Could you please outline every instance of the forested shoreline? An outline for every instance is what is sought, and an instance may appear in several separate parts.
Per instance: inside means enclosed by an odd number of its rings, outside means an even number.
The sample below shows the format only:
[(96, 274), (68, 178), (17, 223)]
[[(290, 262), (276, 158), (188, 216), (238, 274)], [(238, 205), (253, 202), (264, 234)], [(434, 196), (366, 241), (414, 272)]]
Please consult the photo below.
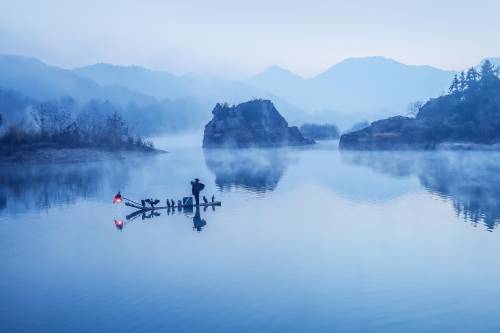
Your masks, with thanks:
[(0, 112), (0, 152), (7, 153), (20, 149), (27, 150), (35, 150), (43, 148), (90, 148), (116, 150), (153, 150), (152, 142), (145, 140), (138, 134), (134, 135), (130, 125), (118, 111), (114, 110), (109, 102), (91, 101), (82, 105), (77, 104), (72, 98), (55, 101), (37, 103), (27, 99), (18, 101), (18, 105), (26, 102), (24, 115), (19, 115), (19, 119), (8, 121)]

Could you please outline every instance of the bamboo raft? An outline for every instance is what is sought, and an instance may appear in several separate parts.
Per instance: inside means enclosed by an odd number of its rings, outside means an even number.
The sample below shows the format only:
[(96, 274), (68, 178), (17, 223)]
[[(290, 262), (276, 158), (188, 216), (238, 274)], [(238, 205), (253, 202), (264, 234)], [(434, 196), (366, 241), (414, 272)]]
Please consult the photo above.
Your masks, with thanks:
[(217, 206), (221, 206), (221, 202), (219, 201), (212, 201), (214, 202), (202, 203), (198, 204), (200, 205), (192, 204), (187, 204), (164, 206), (153, 206), (155, 207), (142, 206), (141, 204), (137, 204), (132, 202), (125, 202), (125, 205), (139, 210), (146, 211), (150, 211), (164, 209), (172, 209), (187, 208), (206, 207)]

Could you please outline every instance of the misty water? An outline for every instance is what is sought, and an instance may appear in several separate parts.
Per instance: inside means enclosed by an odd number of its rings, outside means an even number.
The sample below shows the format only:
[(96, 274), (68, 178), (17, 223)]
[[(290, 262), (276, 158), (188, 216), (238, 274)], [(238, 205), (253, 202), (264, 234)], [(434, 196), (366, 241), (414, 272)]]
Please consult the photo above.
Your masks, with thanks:
[[(336, 149), (337, 142), (323, 142), (312, 148), (290, 148), (251, 150), (203, 150), (196, 144), (187, 144), (184, 139), (163, 138), (156, 145), (170, 150), (169, 154), (81, 164), (33, 165), (1, 165), (0, 185), (0, 332), (149, 332), (499, 332), (500, 268), (495, 258), (500, 250), (500, 230), (495, 229), (500, 218), (500, 152), (341, 152)], [(125, 197), (136, 199), (149, 197), (178, 199), (190, 193), (189, 181), (197, 176), (207, 185), (203, 194), (221, 201), (223, 206), (200, 211), (200, 218), (195, 220), (193, 212), (165, 211), (125, 218), (134, 211), (122, 204), (113, 206), (112, 197), (119, 189)], [(116, 227), (115, 220), (125, 222), (122, 229)]]

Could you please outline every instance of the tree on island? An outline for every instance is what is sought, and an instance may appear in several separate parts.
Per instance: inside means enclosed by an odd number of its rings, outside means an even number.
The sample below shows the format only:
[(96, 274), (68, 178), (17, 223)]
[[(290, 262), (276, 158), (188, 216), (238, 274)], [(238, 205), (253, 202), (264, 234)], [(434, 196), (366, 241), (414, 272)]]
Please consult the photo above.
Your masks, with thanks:
[(495, 82), (498, 78), (498, 68), (494, 68), (496, 67), (489, 61), (491, 60), (486, 60), (482, 63), (480, 71), (480, 78), (483, 85), (488, 85)]
[(464, 71), (461, 71), (459, 78), (459, 84), (458, 88), (460, 92), (461, 91), (465, 90), (467, 86), (466, 81), (466, 76)]
[(449, 88), (449, 93), (453, 93), (459, 91), (460, 91), (460, 82), (457, 75), (454, 75), (453, 81), (452, 82)]
[(472, 67), (467, 71), (466, 78), (466, 85), (467, 89), (473, 89), (477, 86), (476, 85), (480, 78), (480, 74)]
[(466, 73), (462, 71), (459, 75), (455, 75), (449, 88), (449, 94), (457, 94), (463, 93), (467, 91), (469, 92), (479, 87), (487, 87), (493, 85), (498, 82), (499, 69), (494, 66), (491, 61), (487, 59), (482, 64), (479, 72), (473, 67), (469, 69)]

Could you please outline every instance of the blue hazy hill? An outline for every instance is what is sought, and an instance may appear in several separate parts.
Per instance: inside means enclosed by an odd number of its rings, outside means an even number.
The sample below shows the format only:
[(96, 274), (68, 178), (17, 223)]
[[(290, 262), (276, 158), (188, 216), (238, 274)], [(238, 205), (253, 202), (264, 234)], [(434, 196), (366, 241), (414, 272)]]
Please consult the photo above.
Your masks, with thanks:
[(164, 71), (155, 71), (139, 66), (120, 66), (103, 63), (76, 68), (72, 71), (79, 76), (85, 78), (90, 79), (103, 86), (120, 85), (135, 91), (152, 96), (158, 99), (163, 99), (167, 98), (172, 99), (183, 97), (189, 95), (183, 85), (182, 80), (174, 75)]
[(438, 69), (430, 66), (416, 66), (403, 64), (394, 60), (382, 57), (365, 57), (363, 58), (349, 58), (331, 67), (325, 71), (312, 78), (303, 78), (284, 69), (277, 67), (272, 67), (248, 80), (250, 84), (267, 90), (274, 94), (307, 111), (314, 111), (327, 110), (338, 117), (346, 117), (360, 120), (364, 118), (376, 118), (382, 116), (405, 113), (409, 103), (419, 100), (424, 100), (441, 95), (447, 88), (455, 72)]
[(71, 97), (83, 101), (91, 99), (101, 99), (124, 105), (131, 102), (143, 105), (155, 101), (150, 97), (117, 85), (102, 86), (91, 80), (81, 77), (69, 70), (47, 65), (38, 59), (12, 55), (0, 55), (0, 88), (15, 90), (26, 96), (41, 100), (57, 99), (63, 97)]
[(263, 98), (272, 99), (290, 122), (300, 123), (306, 120), (308, 115), (287, 101), (261, 88), (257, 88), (244, 82), (205, 77), (194, 73), (180, 76), (164, 71), (151, 70), (140, 66), (120, 66), (101, 63), (74, 69), (74, 72), (82, 77), (93, 80), (101, 85), (120, 85), (134, 91), (160, 99), (185, 99), (196, 100), (206, 108), (208, 114), (216, 103), (238, 104), (245, 101), (256, 98)]

